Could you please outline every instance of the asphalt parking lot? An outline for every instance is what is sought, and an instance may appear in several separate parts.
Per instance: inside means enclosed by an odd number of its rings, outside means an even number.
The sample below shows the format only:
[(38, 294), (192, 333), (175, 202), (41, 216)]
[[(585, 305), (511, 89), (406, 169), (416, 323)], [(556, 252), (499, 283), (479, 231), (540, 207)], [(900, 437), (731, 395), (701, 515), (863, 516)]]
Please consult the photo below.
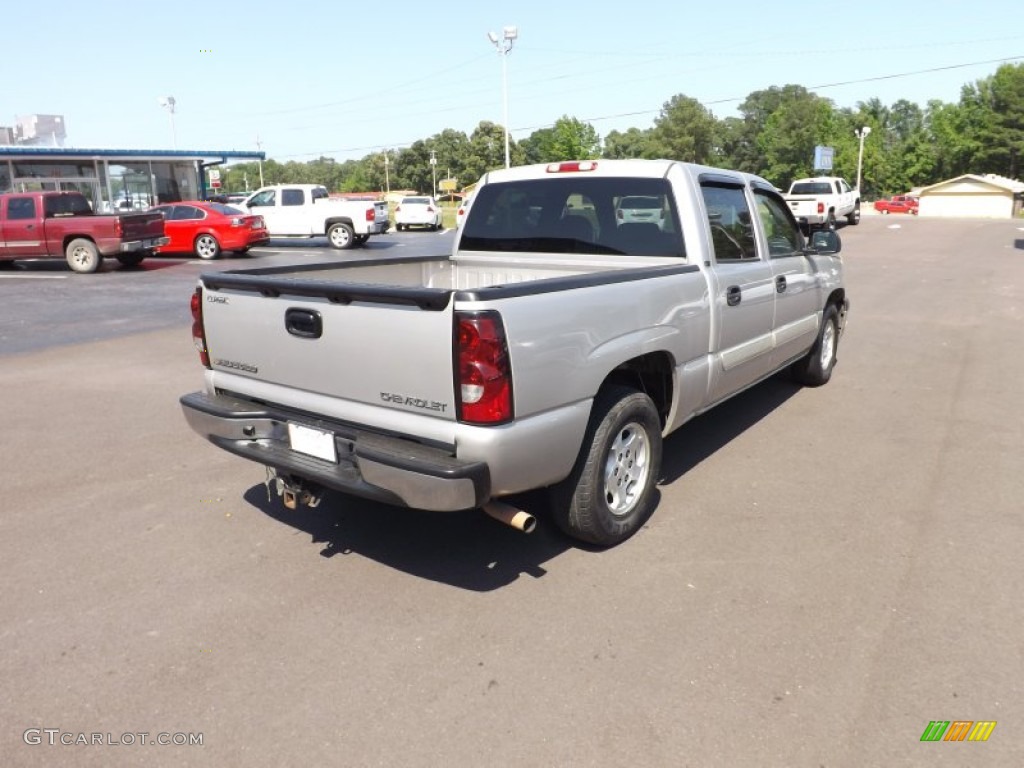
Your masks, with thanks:
[[(330, 495), (318, 509), (290, 512), (268, 499), (260, 468), (207, 445), (187, 428), (176, 399), (202, 383), (190, 335), (186, 301), (197, 274), (211, 266), (182, 260), (141, 270), (68, 277), (56, 266), (0, 281), (3, 503), (0, 518), (0, 765), (282, 766), (1001, 766), (1018, 765), (1024, 750), (1024, 570), (1020, 567), (1024, 530), (1024, 354), (1024, 223), (866, 216), (859, 226), (840, 228), (852, 307), (832, 383), (810, 391), (775, 378), (690, 423), (667, 440), (660, 506), (646, 528), (621, 547), (601, 552), (575, 547), (544, 522), (528, 537), (475, 512), (439, 516)], [(987, 743), (922, 743), (923, 731), (932, 720), (997, 721)], [(378, 244), (416, 254), (442, 250), (448, 236), (405, 234)], [(323, 251), (275, 249), (253, 259), (324, 258)], [(540, 514), (539, 498), (520, 501)]]

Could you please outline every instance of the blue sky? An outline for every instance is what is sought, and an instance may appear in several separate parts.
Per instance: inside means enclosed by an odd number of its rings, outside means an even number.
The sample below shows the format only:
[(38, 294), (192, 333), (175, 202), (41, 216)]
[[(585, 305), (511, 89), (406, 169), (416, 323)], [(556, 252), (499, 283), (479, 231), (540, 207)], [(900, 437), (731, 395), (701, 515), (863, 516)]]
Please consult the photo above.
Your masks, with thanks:
[(501, 57), (486, 35), (515, 24), (520, 35), (507, 59), (510, 125), (516, 140), (567, 115), (591, 122), (602, 137), (612, 129), (650, 128), (665, 101), (679, 93), (701, 101), (718, 117), (732, 116), (749, 92), (785, 84), (800, 84), (846, 108), (875, 97), (888, 105), (903, 97), (922, 106), (932, 99), (956, 103), (962, 86), (993, 74), (1001, 61), (1024, 62), (1024, 14), (1019, 0), (837, 3), (833, 14), (820, 12), (828, 6), (740, 1), (711, 3), (606, 0), (600, 3), (508, 2), (353, 2), (317, 0), (171, 3), (49, 0), (43, 20), (37, 3), (7, 3), (3, 12), (3, 88), (0, 92), (0, 125), (12, 125), (19, 114), (65, 114), (69, 147), (171, 148), (170, 114), (157, 103), (160, 96), (175, 96), (174, 126), (178, 149), (256, 149), (256, 139), (273, 159), (358, 158), (385, 147), (401, 147), (449, 127), (469, 133), (482, 119), (502, 123)]

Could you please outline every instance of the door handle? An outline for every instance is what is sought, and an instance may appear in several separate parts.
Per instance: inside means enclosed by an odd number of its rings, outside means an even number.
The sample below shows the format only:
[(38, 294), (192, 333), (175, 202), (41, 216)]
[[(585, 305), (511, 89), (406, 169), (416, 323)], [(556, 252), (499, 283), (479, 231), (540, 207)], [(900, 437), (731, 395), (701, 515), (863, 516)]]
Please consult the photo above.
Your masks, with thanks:
[(776, 292), (781, 293), (785, 291), (787, 287), (787, 281), (785, 275), (776, 277)]
[(298, 337), (315, 339), (321, 337), (323, 332), (322, 319), (319, 312), (296, 308), (289, 308), (285, 314), (285, 321), (286, 329), (290, 334)]
[(735, 306), (739, 304), (741, 300), (741, 287), (734, 285), (727, 288), (726, 294), (728, 306)]

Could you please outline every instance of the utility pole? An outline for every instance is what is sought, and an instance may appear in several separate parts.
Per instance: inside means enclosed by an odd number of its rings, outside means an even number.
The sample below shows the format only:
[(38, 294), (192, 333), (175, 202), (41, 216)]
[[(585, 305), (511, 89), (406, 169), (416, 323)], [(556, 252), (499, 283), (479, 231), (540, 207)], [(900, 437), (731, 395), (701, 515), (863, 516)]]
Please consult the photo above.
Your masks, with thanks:
[[(264, 181), (262, 165), (262, 159), (258, 159), (259, 169), (260, 185), (261, 189), (264, 185)], [(258, 151), (262, 151), (262, 144), (260, 140), (259, 134), (257, 132), (256, 139), (256, 144)]]

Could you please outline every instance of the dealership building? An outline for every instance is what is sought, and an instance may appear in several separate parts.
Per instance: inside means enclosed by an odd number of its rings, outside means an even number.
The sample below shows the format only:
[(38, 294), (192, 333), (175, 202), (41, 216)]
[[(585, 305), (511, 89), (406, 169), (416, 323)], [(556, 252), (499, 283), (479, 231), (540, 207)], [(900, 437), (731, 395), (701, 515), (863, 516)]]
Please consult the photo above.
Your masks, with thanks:
[(95, 211), (138, 210), (160, 203), (205, 199), (220, 183), (209, 172), (232, 161), (265, 161), (265, 153), (252, 151), (131, 150), (127, 149), (76, 149), (60, 147), (22, 146), (0, 146), (0, 192), (19, 192), (45, 190), (71, 190), (81, 192), (91, 200)]

